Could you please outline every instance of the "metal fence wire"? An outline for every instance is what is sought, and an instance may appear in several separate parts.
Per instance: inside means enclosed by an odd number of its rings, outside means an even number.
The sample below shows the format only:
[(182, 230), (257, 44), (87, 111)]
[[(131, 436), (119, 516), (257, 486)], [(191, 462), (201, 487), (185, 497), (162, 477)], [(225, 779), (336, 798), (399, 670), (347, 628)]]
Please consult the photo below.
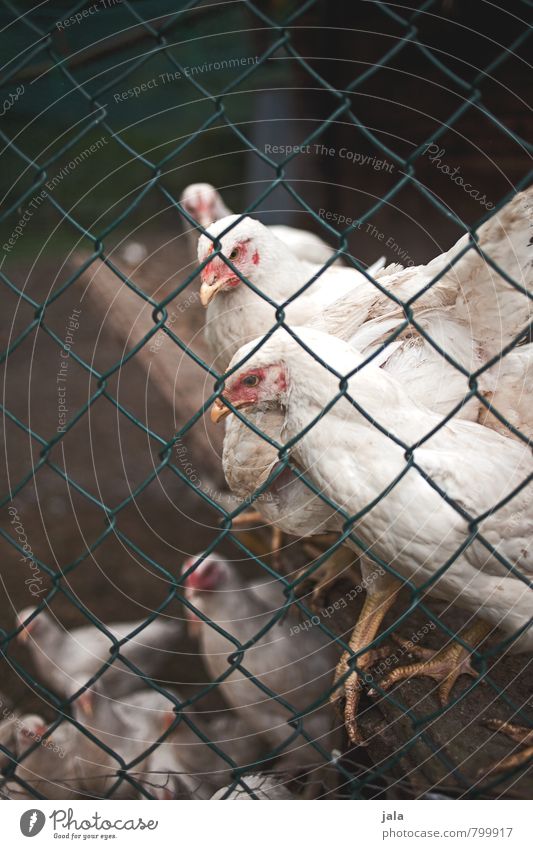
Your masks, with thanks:
[[(533, 148), (484, 102), (484, 90), (502, 64), (523, 47), (531, 31), (524, 25), (516, 38), (474, 74), (462, 76), (448, 55), (425, 44), (418, 35), (422, 17), (442, 12), (440, 1), (407, 4), (364, 2), (394, 34), (380, 60), (361, 70), (340, 90), (296, 49), (294, 35), (304, 16), (327, 5), (321, 0), (263, 3), (246, 0), (237, 4), (239, 14), (261, 30), (265, 48), (254, 63), (245, 66), (214, 94), (204, 76), (187, 73), (180, 52), (184, 16), (195, 8), (215, 20), (229, 4), (210, 6), (196, 0), (177, 4), (123, 2), (109, 5), (109, 14), (120, 15), (125, 59), (104, 48), (107, 22), (93, 48), (65, 55), (59, 22), (69, 20), (72, 28), (84, 20), (85, 0), (65, 9), (51, 22), (40, 7), (30, 11), (10, 0), (2, 0), (3, 19), (16, 33), (17, 54), (2, 69), (2, 91), (13, 92), (46, 74), (52, 92), (48, 112), (72, 108), (79, 119), (53, 143), (34, 156), (18, 138), (0, 130), (5, 155), (21, 169), (17, 190), (11, 191), (1, 216), (8, 234), (14, 232), (22, 210), (35, 199), (61, 219), (90, 253), (61, 286), (40, 303), (10, 278), (8, 254), (0, 271), (2, 285), (33, 315), (1, 354), (3, 363), (16, 356), (18, 349), (38, 334), (46, 334), (60, 352), (64, 342), (50, 319), (63, 297), (95, 263), (102, 261), (118, 282), (153, 309), (153, 330), (104, 372), (72, 350), (70, 357), (91, 377), (93, 392), (69, 419), (61, 433), (43, 434), (3, 405), (3, 415), (38, 447), (31, 468), (3, 491), (0, 506), (6, 510), (43, 468), (60, 477), (77, 495), (101, 511), (103, 529), (80, 556), (58, 568), (34, 556), (33, 562), (50, 581), (50, 590), (39, 601), (36, 618), (59, 594), (109, 639), (109, 659), (70, 699), (60, 698), (13, 657), (12, 646), (23, 625), (0, 630), (2, 654), (16, 674), (53, 707), (57, 716), (44, 734), (51, 739), (63, 723), (74, 723), (83, 734), (108, 752), (116, 763), (116, 778), (104, 795), (111, 798), (130, 784), (129, 792), (151, 799), (150, 788), (135, 775), (145, 753), (127, 762), (72, 716), (71, 706), (113, 664), (121, 664), (139, 677), (141, 685), (167, 695), (176, 715), (166, 731), (149, 748), (155, 749), (184, 721), (205, 745), (216, 750), (231, 768), (230, 789), (252, 790), (245, 781), (251, 771), (231, 762), (183, 710), (196, 704), (235, 669), (256, 683), (260, 696), (278, 700), (292, 715), (293, 738), (300, 738), (316, 750), (316, 760), (337, 773), (342, 797), (367, 798), (383, 791), (392, 776), (400, 788), (399, 768), (420, 743), (453, 779), (456, 795), (476, 797), (495, 795), (524, 768), (524, 764), (474, 782), (427, 730), (482, 685), (506, 705), (515, 722), (526, 727), (530, 722), (523, 703), (513, 700), (490, 673), (496, 657), (510, 645), (510, 638), (474, 652), (474, 663), (480, 674), (445, 706), (429, 714), (405, 703), (401, 695), (372, 686), (408, 721), (411, 731), (393, 753), (357, 766), (309, 737), (302, 714), (248, 671), (246, 659), (265, 629), (243, 645), (228, 628), (221, 630), (234, 647), (226, 674), (183, 701), (150, 678), (122, 652), (127, 643), (161, 615), (175, 599), (192, 608), (183, 591), (183, 580), (215, 549), (228, 540), (282, 586), (286, 604), (272, 615), (270, 629), (295, 605), (305, 620), (316, 614), (299, 592), (302, 584), (351, 536), (364, 549), (353, 528), (361, 516), (344, 514), (344, 529), (297, 579), (289, 578), (249, 547), (245, 538), (233, 532), (233, 521), (264, 493), (271, 478), (247, 501), (231, 509), (193, 485), (175, 458), (174, 450), (223, 393), (227, 375), (221, 375), (190, 348), (168, 320), (173, 300), (197, 284), (200, 272), (221, 251), (220, 240), (212, 239), (214, 251), (162, 300), (151, 298), (109, 256), (106, 242), (158, 193), (186, 227), (206, 232), (186, 210), (165, 176), (179, 155), (193, 150), (212, 128), (224, 126), (248, 155), (258, 158), (271, 177), (257, 184), (257, 193), (243, 215), (260, 211), (274, 191), (283, 190), (337, 249), (321, 271), (300, 290), (298, 297), (340, 256), (359, 271), (364, 267), (349, 254), (348, 236), (408, 187), (421, 195), (447, 222), (454, 221), (470, 239), (465, 251), (481, 253), (494, 271), (528, 299), (532, 295), (478, 248), (478, 228), (530, 182), (530, 172), (473, 226), (468, 226), (419, 179), (417, 169), (424, 152), (471, 111), (530, 155)], [(227, 105), (244, 83), (253, 89), (255, 78), (273, 56), (287, 58), (306, 74), (313, 88), (328, 93), (330, 111), (299, 144), (318, 143), (332, 124), (341, 121), (356, 128), (375, 153), (395, 164), (398, 177), (391, 189), (346, 228), (334, 226), (306, 201), (297, 182), (286, 177), (290, 165), (303, 153), (294, 150), (280, 162), (258, 148)], [(409, 47), (418, 52), (422, 67), (440, 72), (462, 101), (408, 156), (398, 154), (392, 138), (386, 141), (358, 118), (352, 96), (371, 86), (374, 76)], [(159, 464), (126, 498), (113, 506), (75, 480), (54, 458), (52, 450), (105, 402), (159, 444)], [(176, 346), (176, 353), (194, 360), (212, 382), (212, 395), (175, 434), (160, 434), (124, 406), (111, 391), (112, 378), (161, 332)], [(220, 531), (186, 574), (176, 576), (156, 561), (121, 529), (121, 513), (164, 473), (173, 475), (219, 517)], [(111, 534), (142, 557), (168, 584), (166, 598), (134, 633), (117, 640), (68, 587), (68, 580)], [(126, 132), (116, 129), (109, 106), (113, 94), (137, 84), (138, 72), (155, 59), (186, 82), (191, 100), (198, 100), (204, 111), (197, 127), (169, 148), (138, 151)], [(95, 133), (144, 173), (144, 184), (102, 224), (88, 226), (78, 204), (69, 206), (48, 183), (68, 158), (95, 139)], [(435, 614), (422, 589), (407, 581), (408, 601), (395, 626), (418, 609), (445, 640), (462, 639)], [(38, 741), (18, 759), (7, 744), (0, 745), (7, 762), (3, 770), (5, 781), (15, 782), (32, 796), (44, 798), (16, 769), (39, 746)], [(524, 327), (512, 344), (474, 374), (462, 369), (467, 389), (464, 402), (474, 397), (490, 409), (477, 384), (482, 373), (528, 337), (532, 328)], [(353, 669), (362, 671), (359, 658), (322, 618), (315, 626), (351, 655), (344, 681)], [(386, 342), (390, 343), (409, 326), (428, 338), (417, 319), (414, 299), (403, 304), (404, 320)], [(288, 303), (273, 303), (273, 321), (267, 339), (279, 328), (286, 328), (285, 313)], [(10, 528), (0, 533), (19, 556), (27, 552)], [(295, 470), (288, 445), (277, 446), (281, 467)], [(476, 516), (466, 516), (470, 525), (468, 544), (481, 537)], [(405, 445), (406, 468), (416, 466), (416, 446)], [(309, 711), (329, 702), (333, 681)], [(394, 566), (367, 552), (383, 569), (395, 575)], [(525, 442), (529, 440), (499, 413), (497, 417)], [(328, 501), (307, 476), (302, 476), (311, 491)], [(381, 647), (392, 626), (371, 643)], [(499, 560), (512, 572), (517, 568), (498, 553)], [(221, 629), (200, 612), (195, 612), (208, 626)], [(232, 264), (243, 285), (255, 288)], [(339, 396), (347, 392), (344, 377), (339, 384)], [(436, 569), (432, 583), (451, 561)], [(429, 340), (450, 363), (450, 358), (433, 340)], [(441, 493), (464, 516), (461, 506)], [(455, 409), (441, 423), (442, 427), (457, 413)], [(533, 4), (523, 2), (524, 17)]]

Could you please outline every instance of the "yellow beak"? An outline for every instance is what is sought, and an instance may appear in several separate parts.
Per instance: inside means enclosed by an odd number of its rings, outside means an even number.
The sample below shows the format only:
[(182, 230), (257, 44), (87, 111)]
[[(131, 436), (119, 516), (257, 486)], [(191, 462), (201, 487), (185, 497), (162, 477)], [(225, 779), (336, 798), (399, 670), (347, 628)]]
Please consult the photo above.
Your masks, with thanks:
[(200, 300), (203, 307), (207, 307), (210, 302), (225, 283), (222, 279), (221, 281), (210, 284), (203, 282), (200, 289)]
[(210, 417), (213, 423), (217, 424), (224, 418), (231, 413), (230, 408), (225, 405), (219, 397), (214, 402), (210, 412)]

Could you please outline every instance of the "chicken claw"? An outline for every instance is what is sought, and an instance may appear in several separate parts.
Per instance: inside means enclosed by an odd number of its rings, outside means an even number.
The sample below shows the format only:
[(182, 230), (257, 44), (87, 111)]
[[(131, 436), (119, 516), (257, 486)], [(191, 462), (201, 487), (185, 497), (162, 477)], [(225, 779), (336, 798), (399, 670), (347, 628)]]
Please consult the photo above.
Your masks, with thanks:
[[(470, 661), (471, 651), (457, 642), (453, 641), (445, 647), (435, 651), (415, 644), (411, 641), (397, 640), (405, 652), (421, 658), (419, 662), (400, 666), (393, 670), (379, 682), (380, 688), (387, 691), (396, 683), (416, 677), (431, 677), (439, 684), (438, 691), (439, 700), (443, 707), (448, 704), (452, 690), (459, 677), (464, 674), (477, 678), (479, 674), (472, 666)], [(492, 628), (484, 622), (479, 620), (467, 629), (462, 637), (463, 641), (475, 645), (481, 642)]]
[[(396, 599), (400, 586), (396, 579), (386, 578), (369, 587), (361, 613), (349, 641), (350, 651), (344, 652), (336, 668), (334, 685), (350, 671), (349, 659), (354, 654), (360, 652), (374, 640), (384, 617)], [(344, 683), (344, 695), (345, 699), (344, 716), (346, 729), (351, 743), (361, 745), (363, 741), (357, 723), (357, 711), (361, 692), (364, 681), (362, 676), (386, 650), (382, 648), (368, 650), (357, 657), (358, 671), (351, 671)], [(331, 696), (332, 703), (338, 706), (342, 698), (342, 689), (338, 688)]]
[(487, 772), (484, 770), (480, 773), (489, 776), (509, 771), (528, 764), (533, 758), (533, 728), (525, 728), (511, 723), (498, 720), (488, 720), (485, 724), (490, 729), (504, 734), (520, 746), (526, 746), (523, 750), (511, 755), (496, 763)]
[[(283, 545), (283, 534), (280, 529), (272, 525), (271, 528), (271, 550), (272, 560), (274, 567), (277, 571), (282, 571), (282, 565), (280, 552)], [(260, 527), (269, 527), (261, 515), (260, 511), (248, 510), (232, 518), (232, 529), (238, 529), (251, 523), (260, 523)]]

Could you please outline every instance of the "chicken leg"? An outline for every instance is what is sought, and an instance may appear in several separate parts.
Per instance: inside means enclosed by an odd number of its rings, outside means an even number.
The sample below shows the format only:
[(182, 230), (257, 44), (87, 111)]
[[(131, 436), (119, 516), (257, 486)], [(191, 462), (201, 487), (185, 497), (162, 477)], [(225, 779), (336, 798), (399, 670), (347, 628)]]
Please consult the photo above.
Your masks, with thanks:
[[(283, 545), (283, 534), (280, 529), (272, 525), (271, 528), (271, 551), (273, 564), (277, 571), (281, 571), (281, 562), (280, 551)], [(261, 515), (259, 511), (249, 510), (236, 516), (232, 520), (232, 529), (237, 529), (251, 523), (261, 523), (261, 527), (265, 527), (267, 524)]]
[[(384, 617), (394, 602), (401, 587), (400, 582), (385, 573), (370, 581), (371, 574), (366, 563), (362, 570), (365, 576), (367, 591), (362, 611), (349, 640), (350, 651), (344, 652), (337, 666), (334, 684), (351, 669), (348, 662), (353, 654), (357, 653), (374, 640)], [(345, 699), (344, 716), (347, 733), (350, 740), (354, 745), (363, 743), (357, 724), (356, 716), (363, 682), (361, 676), (372, 664), (382, 652), (370, 649), (357, 657), (358, 671), (353, 670), (344, 683), (344, 693)], [(343, 696), (339, 688), (332, 694), (331, 701), (337, 706)]]
[[(416, 645), (409, 640), (402, 644), (405, 651), (421, 658), (419, 662), (397, 667), (379, 682), (381, 689), (386, 690), (395, 684), (408, 678), (429, 676), (439, 684), (438, 695), (442, 706), (448, 704), (453, 687), (460, 676), (464, 674), (477, 678), (478, 673), (470, 664), (471, 651), (455, 641), (450, 642), (447, 646), (436, 651)], [(492, 626), (482, 620), (478, 619), (470, 627), (466, 629), (462, 637), (463, 641), (474, 646), (478, 645), (492, 631)]]
[[(313, 612), (319, 612), (326, 604), (328, 594), (334, 583), (343, 578), (353, 579), (354, 584), (358, 583), (361, 578), (359, 560), (348, 547), (342, 545), (336, 549), (309, 579), (314, 583), (309, 604)], [(303, 543), (304, 552), (311, 558), (311, 563), (317, 560), (324, 554), (324, 550), (319, 547), (312, 538), (308, 541)], [(309, 569), (309, 563), (300, 571), (304, 572)], [(327, 542), (326, 548), (330, 546), (331, 542)]]
[(232, 528), (239, 527), (249, 524), (253, 522), (259, 522), (264, 526), (264, 521), (261, 516), (260, 512), (253, 510), (248, 510), (243, 512), (238, 515), (233, 517), (232, 522)]
[(514, 724), (497, 720), (489, 720), (485, 723), (490, 729), (504, 734), (520, 746), (526, 746), (523, 750), (509, 756), (500, 761), (491, 767), (486, 775), (488, 776), (515, 769), (524, 765), (533, 760), (533, 728), (524, 728)]

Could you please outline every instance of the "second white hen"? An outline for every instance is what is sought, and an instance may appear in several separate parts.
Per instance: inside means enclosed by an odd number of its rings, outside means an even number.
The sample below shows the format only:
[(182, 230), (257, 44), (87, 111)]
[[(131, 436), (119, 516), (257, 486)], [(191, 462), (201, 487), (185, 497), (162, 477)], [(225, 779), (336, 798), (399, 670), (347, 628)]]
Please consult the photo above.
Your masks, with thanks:
[[(184, 189), (180, 197), (180, 203), (187, 212), (205, 229), (214, 222), (233, 213), (226, 205), (219, 191), (212, 185), (208, 183), (196, 183), (188, 186)], [(333, 254), (333, 248), (315, 234), (309, 231), (285, 225), (269, 225), (268, 230), (277, 238), (281, 240), (294, 255), (301, 260), (319, 264), (327, 262)], [(198, 230), (191, 228), (186, 230), (191, 246), (191, 252), (195, 258), (198, 235)]]
[[(323, 755), (313, 746), (313, 742), (327, 752), (331, 752), (336, 736), (333, 713), (324, 698), (338, 654), (337, 649), (318, 626), (298, 633), (295, 626), (302, 620), (291, 608), (281, 616), (285, 598), (277, 581), (245, 583), (234, 565), (220, 555), (211, 554), (185, 580), (186, 597), (196, 609), (230, 635), (231, 640), (207, 623), (198, 623), (200, 647), (205, 664), (214, 680), (226, 675), (229, 667), (228, 656), (238, 651), (238, 646), (247, 646), (240, 662), (253, 677), (253, 681), (239, 670), (236, 660), (234, 670), (220, 682), (220, 690), (227, 703), (241, 715), (267, 745), (269, 750), (279, 752), (275, 767), (292, 772), (324, 764)], [(290, 721), (300, 714), (303, 734), (295, 734)], [(196, 561), (192, 559), (185, 563), (184, 570), (188, 570)]]

